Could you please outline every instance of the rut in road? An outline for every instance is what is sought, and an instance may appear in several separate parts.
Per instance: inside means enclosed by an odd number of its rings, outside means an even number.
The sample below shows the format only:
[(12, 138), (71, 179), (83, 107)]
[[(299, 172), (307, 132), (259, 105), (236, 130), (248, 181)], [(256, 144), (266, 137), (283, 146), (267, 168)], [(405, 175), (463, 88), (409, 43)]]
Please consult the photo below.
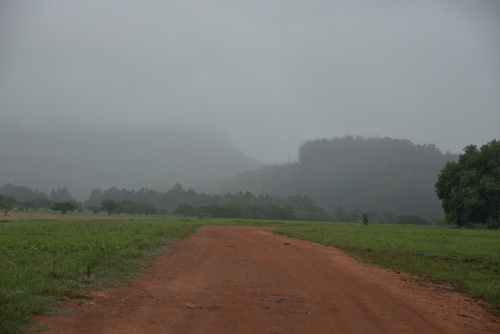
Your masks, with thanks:
[(272, 234), (272, 227), (203, 226), (193, 236), (177, 243), (173, 252), (160, 255), (153, 261), (154, 265), (146, 270), (144, 276), (124, 286), (94, 293), (96, 297), (89, 305), (69, 316), (57, 315), (39, 319), (54, 327), (45, 333), (292, 333), (474, 333), (481, 332), (500, 333), (500, 325), (487, 319), (485, 310), (461, 295), (402, 281), (394, 272), (361, 264), (334, 248)]

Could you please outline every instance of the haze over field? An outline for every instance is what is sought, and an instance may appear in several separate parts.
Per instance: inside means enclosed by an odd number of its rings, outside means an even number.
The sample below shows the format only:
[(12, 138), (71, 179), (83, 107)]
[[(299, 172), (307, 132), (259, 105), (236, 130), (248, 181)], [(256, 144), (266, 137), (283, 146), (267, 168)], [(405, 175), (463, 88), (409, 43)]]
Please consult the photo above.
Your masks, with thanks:
[(2, 120), (8, 118), (36, 128), (44, 124), (65, 122), (88, 127), (101, 123), (116, 126), (164, 127), (197, 125), (225, 133), (235, 146), (249, 157), (266, 162), (279, 163), (296, 159), (298, 146), (306, 140), (347, 135), (377, 136), (409, 139), (417, 144), (433, 143), (446, 152), (458, 153), (469, 144), (481, 145), (499, 136), (500, 125), (500, 2), (496, 1), (341, 1), (95, 1), (33, 1), (3, 0), (0, 4), (0, 111)]

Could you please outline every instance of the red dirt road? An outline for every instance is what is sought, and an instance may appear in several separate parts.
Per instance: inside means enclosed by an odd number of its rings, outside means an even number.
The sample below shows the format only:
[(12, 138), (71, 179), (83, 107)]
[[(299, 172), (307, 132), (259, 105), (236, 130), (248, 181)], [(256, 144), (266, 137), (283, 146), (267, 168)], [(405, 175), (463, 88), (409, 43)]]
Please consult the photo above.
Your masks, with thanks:
[(38, 319), (54, 328), (43, 333), (148, 333), (385, 333), (500, 333), (500, 322), (494, 322), (482, 307), (461, 295), (402, 281), (397, 273), (361, 264), (336, 249), (309, 242), (273, 235), (270, 228), (204, 226), (195, 235), (176, 244), (174, 251), (157, 257), (143, 276), (122, 287), (94, 293), (96, 297), (89, 304), (82, 307), (74, 306), (77, 310), (71, 315), (57, 315)]

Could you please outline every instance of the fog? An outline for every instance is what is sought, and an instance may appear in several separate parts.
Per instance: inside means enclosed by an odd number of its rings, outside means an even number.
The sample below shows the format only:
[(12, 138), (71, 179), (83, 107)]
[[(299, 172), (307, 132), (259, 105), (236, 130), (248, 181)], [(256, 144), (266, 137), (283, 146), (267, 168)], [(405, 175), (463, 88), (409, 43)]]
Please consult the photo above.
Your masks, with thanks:
[(35, 129), (49, 123), (90, 128), (100, 126), (153, 128), (200, 127), (224, 133), (232, 144), (249, 158), (272, 163), (281, 163), (296, 159), (298, 147), (306, 140), (347, 135), (378, 136), (408, 139), (415, 143), (435, 143), (441, 150), (458, 153), (469, 144), (482, 145), (500, 135), (500, 1), (484, 1), (370, 1), (119, 1), (35, 1), (1, 0), (0, 8), (0, 121), (7, 119)]

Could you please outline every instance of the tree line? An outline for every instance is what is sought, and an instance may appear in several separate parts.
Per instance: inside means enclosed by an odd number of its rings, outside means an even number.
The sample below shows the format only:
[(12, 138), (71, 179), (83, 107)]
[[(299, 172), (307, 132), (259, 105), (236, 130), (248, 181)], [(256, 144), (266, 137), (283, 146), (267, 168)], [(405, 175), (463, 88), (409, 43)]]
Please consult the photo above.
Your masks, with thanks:
[[(85, 204), (87, 207), (100, 205), (103, 201), (111, 199), (118, 202), (127, 200), (139, 203), (145, 203), (153, 205), (162, 212), (191, 216), (229, 218), (258, 217), (265, 219), (269, 217), (287, 217), (291, 219), (328, 221), (333, 218), (313, 200), (309, 197), (300, 195), (285, 196), (256, 195), (249, 192), (241, 192), (221, 194), (209, 194), (197, 192), (192, 189), (185, 190), (181, 184), (177, 183), (169, 190), (165, 192), (148, 189), (132, 190), (112, 188), (107, 190), (94, 189)], [(193, 210), (186, 210), (189, 206)]]
[(187, 203), (182, 203), (174, 210), (174, 214), (178, 215), (194, 217), (227, 218), (260, 219), (271, 220), (322, 220), (322, 217), (313, 215), (307, 215), (301, 216), (296, 214), (294, 210), (289, 206), (283, 206), (276, 204), (271, 205), (267, 207), (263, 205), (256, 204), (248, 206), (238, 202), (232, 202), (224, 205), (215, 204), (209, 205), (202, 205), (198, 207), (195, 207)]
[(16, 199), (12, 196), (0, 196), (0, 210), (4, 202), (7, 212), (14, 209), (21, 211), (44, 210), (51, 210), (58, 211), (64, 214), (73, 211), (81, 212), (85, 210), (95, 213), (142, 215), (164, 215), (171, 214), (181, 216), (197, 217), (259, 219), (276, 220), (329, 221), (360, 222), (365, 213), (369, 218), (371, 223), (383, 223), (429, 225), (436, 225), (442, 222), (435, 220), (430, 220), (414, 215), (404, 215), (396, 216), (391, 212), (386, 212), (382, 215), (369, 211), (363, 212), (358, 209), (347, 211), (341, 206), (337, 206), (333, 215), (328, 214), (313, 200), (307, 196), (298, 195), (285, 197), (265, 195), (256, 195), (249, 192), (243, 192), (220, 194), (207, 194), (197, 192), (192, 189), (184, 190), (181, 184), (174, 185), (169, 191), (165, 192), (143, 188), (137, 191), (132, 190), (112, 188), (105, 190), (95, 189), (87, 201), (79, 202), (74, 199), (66, 188), (54, 190), (47, 194), (37, 189), (33, 190), (28, 187), (7, 184), (0, 188), (0, 192), (19, 196), (20, 200)]
[[(106, 190), (94, 189), (87, 201), (79, 202), (74, 199), (66, 188), (53, 191), (49, 195), (36, 189), (32, 191), (29, 187), (7, 184), (0, 188), (0, 194), (6, 194), (12, 198), (16, 204), (17, 209), (22, 211), (39, 210), (55, 210), (63, 213), (87, 210), (96, 213), (100, 212), (130, 214), (173, 214), (203, 217), (234, 218), (277, 219), (329, 221), (333, 219), (317, 203), (307, 196), (296, 195), (283, 197), (266, 195), (255, 195), (249, 192), (243, 192), (220, 194), (208, 194), (196, 192), (192, 189), (186, 190), (178, 182), (169, 190), (165, 192), (149, 189), (132, 190), (112, 188)], [(186, 211), (187, 206), (193, 209)]]

